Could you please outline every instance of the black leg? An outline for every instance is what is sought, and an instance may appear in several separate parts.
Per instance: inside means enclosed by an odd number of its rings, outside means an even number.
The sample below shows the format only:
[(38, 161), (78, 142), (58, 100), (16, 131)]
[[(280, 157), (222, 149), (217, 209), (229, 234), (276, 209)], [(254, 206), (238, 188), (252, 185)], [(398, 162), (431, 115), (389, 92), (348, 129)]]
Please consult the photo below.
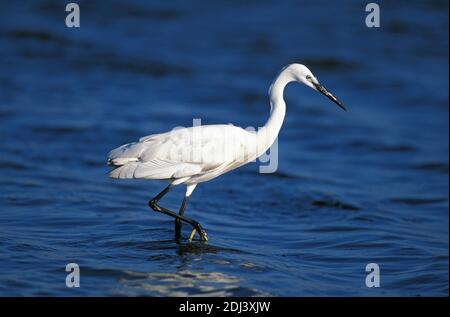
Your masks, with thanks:
[[(162, 207), (158, 205), (158, 201), (172, 189), (170, 185), (167, 187), (153, 199), (149, 201), (149, 205), (153, 210), (170, 216), (176, 218), (176, 220), (183, 221), (192, 225), (194, 228), (190, 236), (189, 240), (192, 240), (193, 236), (194, 236), (196, 231), (199, 231), (200, 236), (202, 240), (207, 241), (208, 239), (206, 233), (199, 223), (196, 221), (183, 215), (185, 206), (184, 206), (182, 214), (178, 214), (166, 208)], [(182, 208), (187, 202), (183, 201)]]
[(151, 201), (155, 201), (156, 203), (172, 189), (172, 186), (170, 185), (168, 185), (164, 190), (160, 192), (157, 196), (150, 201), (151, 203)]
[[(178, 240), (181, 238), (181, 232), (182, 224), (180, 219), (176, 217), (175, 222), (175, 239)], [(184, 216), (184, 212), (186, 208), (188, 200), (189, 200), (189, 196), (185, 196), (184, 198), (178, 214), (180, 216)]]

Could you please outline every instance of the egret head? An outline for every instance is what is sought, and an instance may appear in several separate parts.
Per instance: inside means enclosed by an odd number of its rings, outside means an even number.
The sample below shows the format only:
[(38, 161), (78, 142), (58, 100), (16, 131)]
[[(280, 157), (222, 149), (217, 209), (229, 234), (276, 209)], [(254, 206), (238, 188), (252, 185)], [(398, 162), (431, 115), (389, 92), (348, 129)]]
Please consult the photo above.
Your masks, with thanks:
[(331, 100), (341, 108), (345, 111), (347, 111), (344, 105), (330, 92), (322, 86), (318, 80), (306, 66), (301, 64), (292, 64), (286, 67), (286, 71), (289, 71), (294, 80), (307, 86), (321, 93)]

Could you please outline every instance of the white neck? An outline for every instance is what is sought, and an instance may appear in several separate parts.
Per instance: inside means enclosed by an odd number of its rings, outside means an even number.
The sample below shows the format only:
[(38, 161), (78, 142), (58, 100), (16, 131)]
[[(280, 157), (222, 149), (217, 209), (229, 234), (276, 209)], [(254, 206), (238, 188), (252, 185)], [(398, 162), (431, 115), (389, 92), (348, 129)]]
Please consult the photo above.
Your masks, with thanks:
[(271, 109), (271, 113), (269, 118), (264, 126), (257, 132), (258, 152), (258, 156), (259, 156), (269, 149), (276, 139), (283, 123), (286, 111), (286, 105), (283, 96), (284, 90), (287, 84), (295, 80), (290, 71), (283, 70), (273, 82), (269, 90), (269, 94)]

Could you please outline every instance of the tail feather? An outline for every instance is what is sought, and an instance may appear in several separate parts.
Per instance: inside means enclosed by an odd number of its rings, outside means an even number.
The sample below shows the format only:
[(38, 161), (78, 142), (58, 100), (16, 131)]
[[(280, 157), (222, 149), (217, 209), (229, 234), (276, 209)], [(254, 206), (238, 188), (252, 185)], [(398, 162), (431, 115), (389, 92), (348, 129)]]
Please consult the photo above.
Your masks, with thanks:
[(117, 158), (108, 158), (107, 164), (113, 166), (121, 166), (132, 162), (136, 162), (139, 160), (136, 158), (128, 158), (121, 157)]
[(113, 178), (127, 179), (134, 178), (134, 172), (136, 169), (138, 163), (134, 162), (125, 165), (119, 166), (111, 171), (109, 174), (110, 177)]

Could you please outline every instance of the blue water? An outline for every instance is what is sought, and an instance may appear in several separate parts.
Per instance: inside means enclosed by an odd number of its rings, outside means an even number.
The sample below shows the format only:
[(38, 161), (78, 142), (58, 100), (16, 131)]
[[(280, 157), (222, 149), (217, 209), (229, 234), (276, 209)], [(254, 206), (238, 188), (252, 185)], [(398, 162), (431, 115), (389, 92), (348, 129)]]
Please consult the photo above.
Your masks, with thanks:
[[(365, 27), (365, 1), (248, 1), (244, 3), (223, 0), (182, 2), (78, 1), (81, 8), (81, 28), (65, 28), (65, 1), (1, 1), (0, 12), (0, 295), (47, 295), (58, 296), (113, 295), (321, 296), (374, 295), (424, 296), (448, 294), (449, 185), (448, 58), (448, 1), (381, 1), (381, 28)], [(142, 136), (192, 124), (192, 118), (201, 118), (203, 124), (232, 123), (243, 127), (263, 125), (269, 113), (267, 89), (282, 66), (295, 61), (307, 64), (323, 83), (350, 108), (346, 114), (322, 96), (302, 86), (290, 85), (286, 91), (287, 115), (279, 137), (279, 163), (277, 173), (261, 175), (255, 162), (196, 188), (186, 214), (202, 223), (211, 241), (176, 244), (173, 238), (173, 220), (149, 210), (146, 202), (164, 188), (164, 182), (135, 180), (120, 181), (108, 179), (107, 151)], [(365, 286), (365, 264), (376, 262), (381, 270), (381, 287), (372, 289)], [(81, 269), (81, 288), (67, 288), (65, 266), (70, 262), (78, 263)], [(184, 189), (180, 187), (163, 199), (165, 205), (175, 210), (180, 205)], [(184, 226), (183, 237), (189, 235), (189, 228)]]

